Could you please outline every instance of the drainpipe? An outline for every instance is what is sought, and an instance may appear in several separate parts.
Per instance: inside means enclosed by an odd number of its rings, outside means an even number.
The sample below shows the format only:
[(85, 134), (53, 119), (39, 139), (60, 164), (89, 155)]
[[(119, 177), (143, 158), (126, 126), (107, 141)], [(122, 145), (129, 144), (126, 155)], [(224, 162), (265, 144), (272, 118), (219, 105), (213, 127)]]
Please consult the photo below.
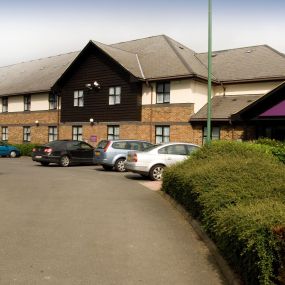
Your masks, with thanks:
[(60, 93), (58, 93), (60, 92), (56, 93), (57, 99), (57, 123), (58, 137), (58, 141), (60, 138), (60, 102), (61, 96), (60, 98)]
[(151, 92), (151, 97), (150, 112), (150, 141), (152, 144), (153, 140), (152, 130), (153, 120), (153, 86), (150, 82), (149, 84), (149, 81), (146, 81), (146, 84), (149, 88), (150, 86)]

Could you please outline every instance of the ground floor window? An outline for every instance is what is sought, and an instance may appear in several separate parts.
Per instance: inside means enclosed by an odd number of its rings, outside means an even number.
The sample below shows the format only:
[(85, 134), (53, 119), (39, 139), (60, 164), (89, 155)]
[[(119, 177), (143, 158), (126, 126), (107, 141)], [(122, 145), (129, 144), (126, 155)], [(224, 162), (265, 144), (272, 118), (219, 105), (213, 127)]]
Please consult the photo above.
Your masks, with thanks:
[(108, 131), (107, 136), (108, 140), (115, 140), (119, 139), (119, 126), (117, 125), (111, 125), (113, 126), (108, 126), (107, 129)]
[(56, 126), (49, 126), (48, 129), (48, 141), (50, 142), (54, 141), (58, 139), (58, 130)]
[(155, 140), (157, 144), (160, 143), (166, 143), (170, 141), (170, 126), (156, 126), (155, 131)]
[[(211, 140), (219, 140), (220, 138), (220, 127), (212, 127), (211, 132)], [(203, 130), (203, 144), (205, 144), (207, 139), (207, 127), (204, 127)]]
[(82, 141), (82, 126), (73, 126), (72, 129), (72, 136), (73, 140), (78, 140)]
[(30, 142), (31, 140), (31, 127), (27, 126), (26, 126), (24, 127), (23, 128), (23, 142)]
[(1, 136), (1, 140), (4, 141), (8, 141), (8, 127), (2, 127)]

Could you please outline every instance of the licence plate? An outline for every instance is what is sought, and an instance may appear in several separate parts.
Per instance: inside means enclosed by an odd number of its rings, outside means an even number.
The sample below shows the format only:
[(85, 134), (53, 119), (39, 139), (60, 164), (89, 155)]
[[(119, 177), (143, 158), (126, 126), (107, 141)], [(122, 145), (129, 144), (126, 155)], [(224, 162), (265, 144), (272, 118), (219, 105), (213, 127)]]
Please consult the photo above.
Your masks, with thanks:
[(38, 156), (40, 155), (34, 157), (37, 159), (43, 158), (41, 157), (43, 156)]
[(131, 160), (131, 155), (127, 155), (127, 161), (130, 162)]
[(95, 154), (95, 156), (100, 156), (100, 152), (98, 151), (96, 151)]

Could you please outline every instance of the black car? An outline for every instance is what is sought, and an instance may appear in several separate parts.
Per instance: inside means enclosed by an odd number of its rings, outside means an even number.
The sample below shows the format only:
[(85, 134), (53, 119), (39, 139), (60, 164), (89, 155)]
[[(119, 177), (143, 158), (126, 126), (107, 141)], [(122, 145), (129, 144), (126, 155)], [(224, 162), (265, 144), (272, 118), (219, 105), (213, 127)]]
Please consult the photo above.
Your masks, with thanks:
[(72, 164), (93, 164), (93, 160), (94, 148), (90, 145), (82, 141), (68, 140), (57, 140), (44, 145), (33, 149), (32, 156), (32, 160), (41, 163), (44, 167), (51, 163), (55, 163), (61, 166), (66, 167)]

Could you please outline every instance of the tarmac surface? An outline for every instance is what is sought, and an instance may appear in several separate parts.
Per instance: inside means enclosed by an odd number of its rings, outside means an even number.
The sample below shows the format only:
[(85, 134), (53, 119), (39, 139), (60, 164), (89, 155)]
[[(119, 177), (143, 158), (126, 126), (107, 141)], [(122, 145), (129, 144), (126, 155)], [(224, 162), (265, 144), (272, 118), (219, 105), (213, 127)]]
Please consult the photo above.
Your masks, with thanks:
[(34, 162), (29, 158), (23, 157), (18, 159), (0, 158), (0, 285), (22, 284), (33, 285), (49, 284), (56, 285), (134, 285), (138, 284), (155, 285), (206, 285), (227, 284), (208, 249), (184, 217), (166, 200), (155, 191), (159, 189), (160, 183), (151, 182), (135, 174), (110, 172), (103, 171), (99, 166), (76, 166), (65, 168), (54, 166), (44, 167)]

